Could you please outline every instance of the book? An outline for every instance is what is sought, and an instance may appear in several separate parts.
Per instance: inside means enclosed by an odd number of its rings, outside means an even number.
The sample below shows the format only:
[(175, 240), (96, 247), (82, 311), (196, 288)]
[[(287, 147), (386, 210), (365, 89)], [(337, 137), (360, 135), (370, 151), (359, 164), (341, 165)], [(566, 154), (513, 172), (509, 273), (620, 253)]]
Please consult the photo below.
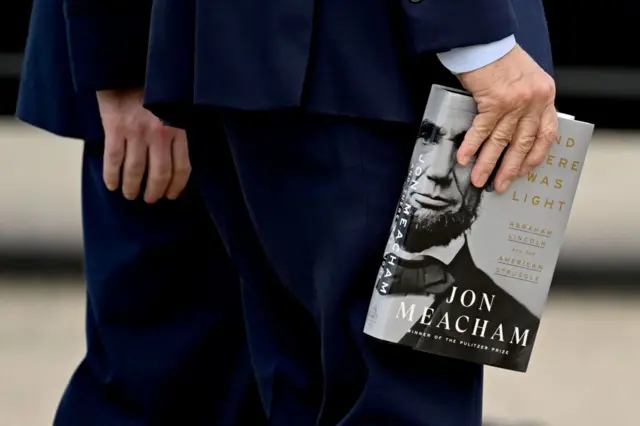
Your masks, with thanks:
[(565, 114), (558, 114), (558, 130), (557, 137), (542, 164), (526, 175), (515, 180), (503, 195), (492, 190), (496, 167), (485, 188), (477, 188), (471, 184), (471, 171), (474, 161), (464, 167), (457, 163), (456, 153), (477, 112), (475, 101), (467, 92), (434, 84), (431, 89), (398, 205), (375, 284), (364, 328), (365, 333), (376, 338), (433, 354), (523, 372), (527, 370), (566, 229), (594, 126)]

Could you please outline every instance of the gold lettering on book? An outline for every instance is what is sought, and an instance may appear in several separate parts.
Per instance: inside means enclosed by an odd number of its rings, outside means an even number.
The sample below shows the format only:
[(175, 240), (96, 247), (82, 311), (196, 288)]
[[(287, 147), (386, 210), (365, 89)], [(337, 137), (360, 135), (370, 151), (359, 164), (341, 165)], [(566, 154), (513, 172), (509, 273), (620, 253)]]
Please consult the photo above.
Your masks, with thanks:
[[(581, 162), (568, 157), (556, 155), (548, 154), (545, 158), (541, 166), (527, 173), (526, 182), (537, 188), (549, 188), (558, 190), (563, 188), (564, 184), (563, 178), (553, 174), (551, 170), (556, 169), (567, 170), (571, 172), (579, 172), (581, 164)], [(515, 202), (526, 204), (535, 207), (561, 212), (565, 208), (567, 201), (563, 199), (541, 194), (534, 189), (530, 191), (526, 190), (513, 190), (511, 200)], [(577, 142), (575, 138), (558, 135), (554, 142), (555, 144), (568, 149), (575, 147)]]
[(546, 209), (562, 211), (565, 205), (566, 205), (566, 201), (545, 197), (539, 195), (527, 193), (520, 193), (514, 190), (512, 196), (512, 200), (518, 202), (527, 203), (533, 206), (545, 208)]
[(509, 256), (499, 256), (498, 263), (505, 265), (512, 266), (536, 272), (542, 272), (543, 268), (543, 265), (523, 259)]
[(552, 230), (547, 228), (516, 221), (510, 221), (509, 227), (514, 230), (523, 231), (523, 232), (537, 235), (541, 236), (552, 237)]

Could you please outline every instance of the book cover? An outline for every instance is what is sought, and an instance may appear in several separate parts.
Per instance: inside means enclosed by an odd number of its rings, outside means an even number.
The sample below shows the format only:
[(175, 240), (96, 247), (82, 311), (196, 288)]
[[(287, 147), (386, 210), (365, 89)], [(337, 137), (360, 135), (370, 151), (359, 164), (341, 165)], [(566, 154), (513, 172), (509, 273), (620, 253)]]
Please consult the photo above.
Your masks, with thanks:
[(484, 188), (476, 188), (470, 183), (473, 162), (466, 166), (457, 164), (456, 152), (477, 113), (475, 101), (468, 93), (434, 84), (431, 90), (395, 215), (372, 296), (364, 330), (370, 336), (430, 353), (521, 372), (527, 370), (554, 272), (594, 126), (563, 114), (558, 114), (558, 135), (543, 163), (533, 171), (513, 182), (507, 192), (500, 194), (492, 190), (492, 177)]

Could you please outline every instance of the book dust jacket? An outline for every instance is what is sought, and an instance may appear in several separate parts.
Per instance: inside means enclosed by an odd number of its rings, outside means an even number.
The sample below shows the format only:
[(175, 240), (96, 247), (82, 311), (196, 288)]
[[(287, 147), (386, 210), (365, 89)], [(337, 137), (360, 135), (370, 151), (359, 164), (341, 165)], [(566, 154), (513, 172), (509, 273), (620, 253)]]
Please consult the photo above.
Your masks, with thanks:
[(500, 194), (493, 191), (491, 177), (485, 188), (476, 188), (471, 183), (472, 162), (464, 167), (456, 162), (456, 153), (477, 112), (473, 97), (462, 91), (434, 85), (431, 90), (412, 156), (375, 285), (364, 329), (365, 333), (374, 337), (430, 353), (522, 372), (527, 370), (562, 243), (594, 126), (563, 114), (558, 114), (558, 135), (543, 163), (533, 171), (513, 182), (507, 192)]

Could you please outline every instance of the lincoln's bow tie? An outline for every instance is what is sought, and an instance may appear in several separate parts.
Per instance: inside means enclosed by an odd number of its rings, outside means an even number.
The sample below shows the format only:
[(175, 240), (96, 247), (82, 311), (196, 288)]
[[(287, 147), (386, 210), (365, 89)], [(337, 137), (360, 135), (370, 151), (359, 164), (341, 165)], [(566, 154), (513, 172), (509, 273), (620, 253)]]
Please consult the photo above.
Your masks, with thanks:
[(386, 293), (401, 294), (439, 294), (448, 290), (455, 280), (453, 276), (448, 270), (448, 266), (439, 260), (433, 257), (427, 256), (419, 260), (402, 260), (396, 257), (391, 263), (391, 259), (388, 254), (385, 259), (386, 261), (382, 271), (381, 282), (388, 285)]

